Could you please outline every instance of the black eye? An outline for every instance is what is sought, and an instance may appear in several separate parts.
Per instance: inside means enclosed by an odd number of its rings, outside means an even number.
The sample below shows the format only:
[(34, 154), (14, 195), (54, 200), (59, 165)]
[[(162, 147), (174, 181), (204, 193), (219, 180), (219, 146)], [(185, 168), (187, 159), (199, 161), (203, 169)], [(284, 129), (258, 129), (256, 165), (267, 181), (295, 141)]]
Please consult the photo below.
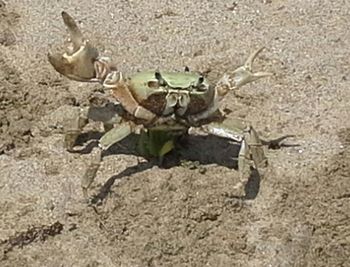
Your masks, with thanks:
[(204, 82), (204, 77), (202, 76), (200, 76), (198, 80), (198, 86)]
[(162, 78), (161, 74), (159, 73), (161, 72), (156, 71), (155, 73), (155, 77), (157, 80), (161, 80)]
[(161, 72), (156, 71), (155, 74), (155, 78), (157, 79), (160, 86), (166, 86), (167, 84), (167, 83), (163, 78), (160, 73)]
[(196, 86), (197, 90), (201, 91), (205, 91), (207, 90), (207, 86), (203, 83), (204, 81), (204, 77), (202, 76), (201, 75), (198, 79), (197, 85)]

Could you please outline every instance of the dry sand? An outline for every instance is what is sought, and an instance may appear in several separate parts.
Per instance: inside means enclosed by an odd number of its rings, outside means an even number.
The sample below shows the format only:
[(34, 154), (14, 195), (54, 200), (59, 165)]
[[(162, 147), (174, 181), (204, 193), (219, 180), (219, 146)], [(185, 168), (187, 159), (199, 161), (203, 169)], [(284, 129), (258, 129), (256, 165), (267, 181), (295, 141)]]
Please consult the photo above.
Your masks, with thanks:
[[(350, 126), (349, 87), (350, 1), (280, 1), (197, 1), (183, 0), (161, 1), (106, 1), (2, 0), (0, 4), (0, 238), (0, 266), (350, 266)], [(56, 73), (47, 61), (47, 53), (52, 45), (61, 44), (66, 33), (59, 13), (65, 10), (77, 19), (84, 32), (91, 38), (103, 54), (113, 57), (120, 70), (130, 73), (146, 69), (182, 69), (185, 65), (195, 70), (208, 72), (208, 78), (213, 82), (242, 63), (253, 50), (261, 46), (267, 47), (255, 63), (255, 69), (275, 72), (275, 76), (243, 87), (240, 92), (243, 98), (227, 97), (226, 106), (233, 110), (231, 116), (246, 119), (265, 137), (273, 138), (286, 134), (296, 134), (290, 141), (301, 146), (267, 151), (270, 164), (261, 180), (249, 181), (247, 198), (234, 198), (232, 191), (240, 176), (230, 160), (235, 149), (224, 141), (209, 137), (191, 137), (188, 141), (187, 156), (203, 163), (199, 169), (173, 164), (168, 168), (160, 168), (131, 153), (130, 140), (114, 147), (104, 160), (90, 194), (97, 194), (108, 180), (114, 182), (101, 204), (93, 208), (84, 204), (79, 180), (91, 155), (67, 153), (63, 146), (62, 133), (54, 127), (73, 106), (87, 105), (89, 94), (100, 87), (70, 81)], [(98, 125), (92, 125), (90, 129), (100, 129)]]

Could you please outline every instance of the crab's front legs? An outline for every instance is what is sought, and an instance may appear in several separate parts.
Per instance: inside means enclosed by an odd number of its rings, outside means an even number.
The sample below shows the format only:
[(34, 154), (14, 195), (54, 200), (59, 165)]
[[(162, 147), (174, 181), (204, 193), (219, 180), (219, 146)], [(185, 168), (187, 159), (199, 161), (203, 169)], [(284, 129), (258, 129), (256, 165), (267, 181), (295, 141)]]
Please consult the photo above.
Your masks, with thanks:
[(103, 123), (105, 131), (110, 130), (114, 124), (121, 122), (121, 116), (120, 116), (123, 111), (122, 107), (120, 105), (116, 105), (112, 103), (108, 103), (107, 105), (99, 107), (95, 106), (86, 107), (80, 108), (75, 108), (72, 114), (65, 118), (63, 126), (64, 138), (64, 144), (66, 149), (71, 152), (74, 152), (74, 146), (78, 137), (81, 133), (83, 129), (87, 124), (91, 120)]
[(262, 140), (252, 126), (246, 124), (239, 120), (230, 119), (219, 123), (214, 122), (207, 125), (202, 126), (202, 129), (208, 133), (221, 137), (226, 138), (241, 143), (241, 146), (239, 154), (238, 165), (239, 170), (244, 170), (246, 166), (246, 160), (252, 160), (256, 169), (267, 166), (267, 159), (264, 151), (264, 147), (267, 143), (267, 141)]
[(89, 107), (87, 115), (88, 118), (95, 121), (103, 122), (106, 133), (102, 136), (99, 142), (96, 153), (93, 157), (91, 162), (81, 180), (81, 184), (83, 191), (84, 197), (87, 198), (88, 194), (88, 190), (95, 178), (101, 162), (102, 160), (102, 155), (103, 151), (107, 150), (110, 146), (120, 141), (126, 137), (136, 129), (136, 126), (131, 122), (126, 122), (122, 121), (122, 117), (120, 115), (124, 112), (123, 108), (119, 105), (109, 103), (102, 107), (95, 107), (93, 106)]
[(81, 133), (81, 132), (84, 127), (88, 122), (87, 113), (87, 108), (75, 108), (73, 113), (69, 117), (65, 118), (63, 126), (64, 140), (64, 145), (66, 150), (70, 152), (74, 152), (74, 146), (78, 137)]
[[(63, 128), (65, 134), (64, 139), (66, 149), (71, 152), (74, 152), (74, 146), (78, 137), (86, 124), (91, 120), (103, 123), (105, 131), (106, 132), (99, 141), (98, 148), (81, 180), (81, 185), (83, 190), (84, 196), (87, 196), (87, 191), (94, 179), (99, 168), (102, 157), (102, 152), (128, 135), (135, 129), (134, 125), (130, 122), (123, 122), (121, 116), (124, 111), (120, 105), (111, 103), (109, 103), (103, 106), (92, 106), (75, 110), (74, 114), (69, 118), (66, 119)], [(118, 125), (115, 128), (114, 125)]]
[(88, 196), (88, 190), (95, 178), (103, 157), (103, 152), (107, 150), (109, 147), (125, 138), (136, 130), (136, 125), (131, 122), (122, 122), (104, 134), (99, 141), (99, 143), (96, 151), (91, 162), (82, 178), (81, 183), (82, 188), (84, 196), (87, 200)]

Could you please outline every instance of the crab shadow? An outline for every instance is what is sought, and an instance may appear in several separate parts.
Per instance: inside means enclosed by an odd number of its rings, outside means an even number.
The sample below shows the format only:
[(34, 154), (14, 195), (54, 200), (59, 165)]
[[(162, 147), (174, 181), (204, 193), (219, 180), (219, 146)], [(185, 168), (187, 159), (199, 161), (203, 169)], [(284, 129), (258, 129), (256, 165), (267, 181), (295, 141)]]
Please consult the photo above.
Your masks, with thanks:
[[(178, 147), (170, 153), (166, 155), (161, 163), (156, 159), (150, 159), (145, 162), (141, 162), (133, 166), (128, 167), (124, 170), (108, 179), (99, 190), (97, 194), (92, 197), (91, 202), (93, 204), (101, 203), (108, 195), (111, 191), (112, 186), (119, 180), (125, 177), (150, 169), (155, 166), (163, 169), (167, 169), (182, 165), (183, 162), (197, 162), (200, 166), (204, 166), (214, 164), (236, 170), (238, 169), (237, 159), (241, 145), (230, 140), (212, 135), (199, 136), (188, 135), (178, 141)], [(138, 137), (136, 134), (132, 134), (120, 142), (112, 146), (107, 150), (103, 152), (102, 158), (118, 154), (132, 155), (142, 157), (135, 149)], [(90, 153), (98, 144), (98, 140), (102, 134), (98, 132), (92, 132), (80, 135), (77, 141), (77, 146), (87, 142), (87, 145), (74, 153), (86, 154)], [(258, 172), (253, 170), (245, 186), (245, 195), (242, 199), (255, 199), (259, 193), (260, 185), (260, 176)]]

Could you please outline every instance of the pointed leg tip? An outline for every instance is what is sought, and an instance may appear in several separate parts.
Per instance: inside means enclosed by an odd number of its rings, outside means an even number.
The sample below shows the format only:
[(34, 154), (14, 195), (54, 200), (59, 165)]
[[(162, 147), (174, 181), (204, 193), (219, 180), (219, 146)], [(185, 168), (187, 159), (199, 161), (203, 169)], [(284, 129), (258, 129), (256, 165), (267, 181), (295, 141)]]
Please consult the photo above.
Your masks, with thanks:
[(264, 46), (261, 47), (256, 50), (257, 55), (258, 54), (265, 49), (267, 48)]
[(73, 19), (67, 12), (63, 11), (62, 10), (61, 15), (64, 23), (67, 27), (71, 27), (70, 26), (72, 23), (73, 22), (74, 24), (74, 20)]
[(61, 14), (62, 18), (66, 25), (68, 23), (69, 25), (69, 22), (74, 21), (72, 17), (65, 11), (62, 11)]
[(91, 202), (90, 201), (88, 194), (88, 189), (84, 187), (82, 187), (83, 198), (84, 198), (87, 203)]
[(254, 61), (258, 55), (263, 49), (264, 48), (260, 48), (251, 53), (246, 61), (245, 65), (248, 67), (249, 65), (250, 69)]
[(257, 49), (251, 54), (254, 60), (264, 49), (265, 51), (266, 47), (264, 46), (261, 47)]
[(257, 78), (261, 78), (274, 76), (276, 74), (269, 72), (256, 72), (258, 73), (253, 73), (253, 75)]

